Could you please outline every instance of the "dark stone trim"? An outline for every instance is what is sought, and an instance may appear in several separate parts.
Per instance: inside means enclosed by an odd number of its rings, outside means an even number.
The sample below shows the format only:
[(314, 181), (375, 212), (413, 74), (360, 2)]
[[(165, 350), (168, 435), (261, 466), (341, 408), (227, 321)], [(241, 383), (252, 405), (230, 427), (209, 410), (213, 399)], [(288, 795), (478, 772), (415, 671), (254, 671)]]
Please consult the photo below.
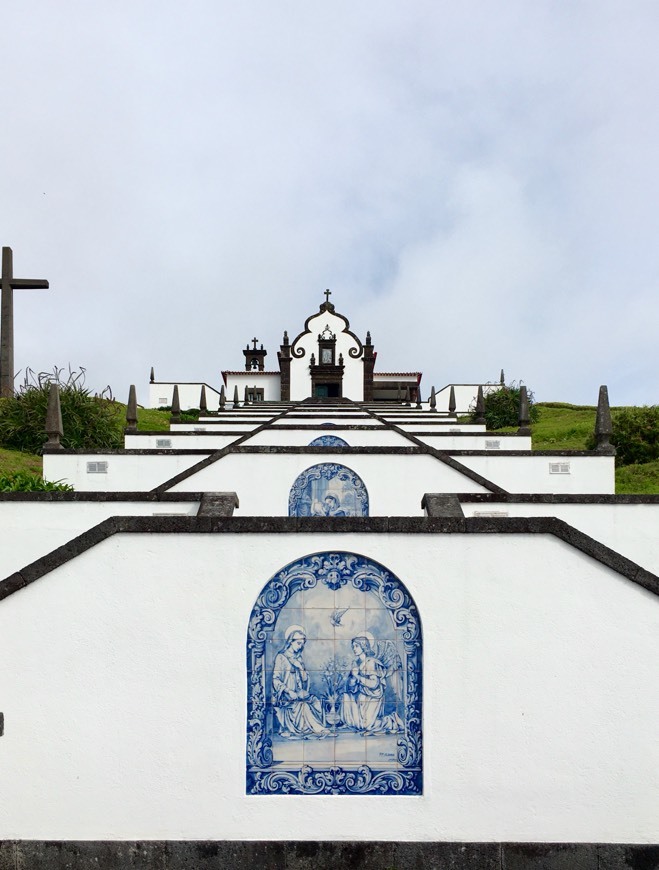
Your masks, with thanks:
[(459, 499), (455, 494), (433, 493), (425, 493), (422, 499), (421, 506), (425, 511), (426, 515), (430, 517), (465, 517)]
[(191, 448), (187, 449), (183, 448), (157, 448), (151, 449), (131, 448), (125, 449), (64, 449), (57, 452), (56, 456), (71, 455), (79, 455), (83, 456), (88, 455), (114, 456), (137, 455), (207, 455), (212, 452), (212, 448)]
[(653, 593), (659, 596), (659, 577), (556, 517), (506, 517), (468, 518), (451, 516), (427, 517), (300, 517), (132, 516), (115, 516), (105, 520), (1, 581), (0, 586), (0, 600), (28, 585), (115, 534), (121, 533), (174, 534), (226, 533), (289, 534), (313, 533), (438, 534), (551, 534)]
[(0, 493), (0, 503), (4, 501), (13, 502), (135, 502), (196, 502), (201, 500), (203, 492), (159, 493), (141, 491), (137, 492), (73, 491), (75, 492), (24, 492)]
[(659, 866), (659, 844), (582, 843), (538, 842), (533, 843), (469, 842), (317, 841), (202, 840), (84, 841), (2, 840), (0, 844), (0, 870), (27, 868), (31, 870), (129, 870), (183, 870), (188, 867), (197, 870), (324, 870), (476, 870), (657, 870)]
[(461, 493), (457, 495), (460, 502), (493, 503), (536, 503), (559, 504), (607, 504), (611, 505), (628, 504), (634, 504), (659, 505), (659, 494), (559, 494), (529, 494), (525, 493), (521, 494), (508, 493), (500, 496), (489, 493)]
[(202, 517), (229, 517), (233, 516), (234, 509), (240, 506), (236, 492), (208, 492), (203, 494), (198, 511), (197, 516)]

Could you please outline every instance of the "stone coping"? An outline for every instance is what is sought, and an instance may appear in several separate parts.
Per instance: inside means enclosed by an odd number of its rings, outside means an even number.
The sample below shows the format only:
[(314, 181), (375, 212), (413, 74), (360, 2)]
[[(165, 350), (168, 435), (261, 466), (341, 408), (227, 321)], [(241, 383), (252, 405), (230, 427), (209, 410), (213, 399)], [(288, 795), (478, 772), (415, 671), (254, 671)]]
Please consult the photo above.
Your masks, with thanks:
[(153, 491), (141, 491), (137, 492), (125, 491), (76, 491), (72, 492), (16, 492), (0, 493), (0, 503), (4, 501), (13, 502), (123, 502), (196, 502), (201, 501), (204, 492), (167, 492), (157, 493)]
[(552, 535), (654, 594), (659, 596), (659, 577), (562, 520), (551, 516), (531, 517), (304, 517), (129, 516), (114, 516), (102, 521), (68, 542), (0, 581), (0, 601), (116, 534), (320, 534), (333, 535), (341, 533), (376, 534), (535, 534)]
[(429, 453), (445, 456), (490, 456), (545, 457), (561, 456), (572, 457), (613, 457), (613, 454), (593, 451), (564, 450), (560, 451), (476, 449), (442, 449), (421, 442), (413, 447), (364, 445), (341, 447), (298, 445), (253, 445), (231, 442), (220, 448), (153, 448), (85, 449), (65, 449), (49, 451), (43, 455), (53, 456), (70, 455), (80, 456), (163, 455), (209, 455), (221, 450), (228, 450), (235, 453), (298, 453), (318, 454), (323, 453), (354, 454), (367, 453), (412, 455)]
[[(597, 505), (659, 505), (659, 494), (552, 494), (478, 493), (468, 492), (466, 493), (442, 493), (442, 495), (456, 495), (460, 503), (479, 503), (486, 504), (509, 503)], [(0, 502), (104, 502), (191, 502), (200, 501), (205, 492), (171, 491), (158, 492), (153, 491), (75, 491), (73, 492), (14, 492), (0, 493)]]
[(657, 870), (659, 866), (659, 844), (529, 842), (319, 841), (208, 840), (128, 841), (2, 840), (0, 844), (0, 870), (73, 870), (156, 870), (248, 870), (379, 870), (442, 870)]

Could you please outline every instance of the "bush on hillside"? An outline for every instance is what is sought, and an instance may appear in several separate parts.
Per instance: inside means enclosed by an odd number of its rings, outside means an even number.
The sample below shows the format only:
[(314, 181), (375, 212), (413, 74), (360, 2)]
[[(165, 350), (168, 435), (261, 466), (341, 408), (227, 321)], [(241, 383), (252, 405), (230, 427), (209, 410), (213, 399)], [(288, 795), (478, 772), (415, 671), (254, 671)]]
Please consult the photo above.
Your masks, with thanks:
[[(659, 405), (623, 408), (612, 411), (613, 434), (610, 441), (617, 449), (616, 462), (617, 466), (646, 463), (659, 459)], [(587, 443), (587, 449), (594, 449), (596, 445), (596, 439), (593, 432)]]
[(55, 383), (59, 384), (64, 436), (60, 442), (64, 448), (79, 449), (115, 449), (123, 446), (123, 406), (116, 404), (107, 390), (100, 396), (94, 396), (84, 386), (85, 370), (81, 368), (79, 372), (69, 369), (67, 375), (64, 370), (55, 368), (53, 373), (35, 373), (28, 369), (24, 383), (15, 396), (0, 400), (0, 446), (39, 455), (46, 440), (45, 427), (46, 414), (50, 384)]
[[(519, 426), (520, 384), (511, 383), (484, 395), (486, 426), (489, 431), (507, 427)], [(530, 422), (537, 422), (540, 412), (534, 401), (534, 393), (527, 388)], [(476, 417), (476, 410), (472, 409), (470, 415), (473, 421)]]
[(24, 472), (14, 472), (16, 473), (5, 475), (0, 475), (0, 492), (4, 493), (11, 492), (69, 492), (73, 491), (73, 486), (57, 481), (53, 482), (44, 480), (41, 475)]

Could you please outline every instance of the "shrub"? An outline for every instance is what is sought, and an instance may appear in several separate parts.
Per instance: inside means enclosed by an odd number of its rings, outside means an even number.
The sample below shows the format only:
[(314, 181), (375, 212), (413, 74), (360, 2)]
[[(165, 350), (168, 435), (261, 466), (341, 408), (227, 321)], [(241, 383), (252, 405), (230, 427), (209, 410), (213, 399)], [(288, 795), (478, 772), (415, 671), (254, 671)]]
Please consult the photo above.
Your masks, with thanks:
[(49, 388), (52, 382), (59, 384), (64, 434), (60, 442), (64, 448), (113, 449), (123, 447), (123, 407), (115, 403), (108, 388), (101, 396), (94, 396), (84, 386), (85, 370), (81, 368), (79, 372), (69, 369), (68, 374), (63, 377), (63, 370), (55, 368), (53, 373), (34, 373), (29, 369), (24, 383), (15, 396), (0, 401), (0, 446), (36, 454), (40, 454), (46, 440), (45, 425)]
[[(617, 466), (646, 463), (659, 459), (659, 405), (622, 408), (612, 410), (613, 433), (610, 441), (617, 449), (616, 462)], [(588, 440), (587, 449), (594, 449), (596, 445), (596, 439), (593, 431)]]
[(45, 481), (41, 475), (25, 472), (16, 472), (16, 473), (5, 475), (0, 475), (0, 492), (35, 492), (39, 491), (46, 492), (68, 492), (73, 491), (73, 486), (57, 481), (53, 482)]
[[(486, 425), (488, 430), (493, 430), (505, 427), (514, 427), (519, 425), (520, 384), (511, 383), (484, 395)], [(531, 422), (537, 422), (540, 414), (538, 407), (534, 403), (534, 393), (527, 387), (527, 393), (529, 408), (529, 417)], [(476, 414), (475, 409), (471, 411), (471, 420), (475, 420)]]

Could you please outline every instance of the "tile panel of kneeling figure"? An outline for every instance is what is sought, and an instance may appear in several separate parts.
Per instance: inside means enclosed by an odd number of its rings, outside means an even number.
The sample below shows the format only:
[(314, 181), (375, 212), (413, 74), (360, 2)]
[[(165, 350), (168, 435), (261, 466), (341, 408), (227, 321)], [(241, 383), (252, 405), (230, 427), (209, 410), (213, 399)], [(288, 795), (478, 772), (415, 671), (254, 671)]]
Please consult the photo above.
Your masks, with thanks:
[(421, 630), (416, 607), (401, 582), (379, 564), (356, 554), (328, 552), (311, 555), (287, 566), (267, 583), (252, 612), (247, 645), (248, 684), (247, 793), (358, 794), (421, 794)]

